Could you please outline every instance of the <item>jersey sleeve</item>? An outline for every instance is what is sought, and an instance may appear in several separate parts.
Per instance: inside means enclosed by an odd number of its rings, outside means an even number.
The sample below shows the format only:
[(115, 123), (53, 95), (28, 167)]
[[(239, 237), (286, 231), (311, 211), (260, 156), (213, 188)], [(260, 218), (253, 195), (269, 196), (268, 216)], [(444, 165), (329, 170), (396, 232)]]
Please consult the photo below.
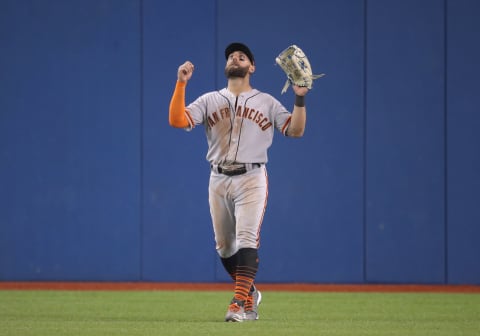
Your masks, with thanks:
[(206, 118), (207, 104), (207, 94), (204, 94), (191, 103), (186, 107), (187, 118), (190, 124), (190, 129), (194, 128), (197, 125), (203, 124)]
[(286, 109), (278, 100), (271, 96), (272, 100), (272, 109), (273, 117), (275, 128), (279, 131), (284, 135), (286, 135), (287, 130), (291, 120), (291, 112)]

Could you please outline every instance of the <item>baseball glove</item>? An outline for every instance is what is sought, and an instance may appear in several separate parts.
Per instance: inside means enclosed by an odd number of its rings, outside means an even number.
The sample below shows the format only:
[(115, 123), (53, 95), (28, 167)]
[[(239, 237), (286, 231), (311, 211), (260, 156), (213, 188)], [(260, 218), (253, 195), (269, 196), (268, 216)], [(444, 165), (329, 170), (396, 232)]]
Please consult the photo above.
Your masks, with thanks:
[(312, 88), (313, 80), (324, 76), (324, 74), (314, 75), (313, 76), (311, 66), (307, 57), (301, 48), (295, 45), (291, 45), (279, 54), (276, 58), (276, 62), (283, 70), (287, 76), (287, 80), (281, 92), (282, 94), (286, 92), (290, 84), (305, 87)]

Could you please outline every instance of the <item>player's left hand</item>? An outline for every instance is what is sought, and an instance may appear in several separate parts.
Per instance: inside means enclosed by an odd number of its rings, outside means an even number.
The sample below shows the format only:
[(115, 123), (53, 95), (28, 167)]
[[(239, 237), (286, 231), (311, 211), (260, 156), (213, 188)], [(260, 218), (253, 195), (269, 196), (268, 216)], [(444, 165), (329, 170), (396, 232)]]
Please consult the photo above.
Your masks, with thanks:
[(301, 87), (296, 85), (292, 85), (292, 88), (295, 94), (299, 96), (304, 96), (308, 93), (309, 89), (306, 87)]

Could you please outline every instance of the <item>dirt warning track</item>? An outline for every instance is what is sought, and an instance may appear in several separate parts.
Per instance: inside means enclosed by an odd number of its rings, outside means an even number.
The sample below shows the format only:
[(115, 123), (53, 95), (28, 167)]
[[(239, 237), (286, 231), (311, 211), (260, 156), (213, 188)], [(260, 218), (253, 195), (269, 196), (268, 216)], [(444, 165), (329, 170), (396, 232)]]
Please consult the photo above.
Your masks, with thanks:
[[(54, 281), (44, 282), (0, 282), (0, 290), (80, 290), (125, 291), (151, 291), (155, 290), (162, 291), (228, 291), (233, 290), (233, 284), (227, 283), (189, 283), (143, 282), (58, 282)], [(311, 284), (291, 283), (287, 284), (267, 283), (257, 283), (258, 287), (270, 291), (322, 292), (403, 292), (448, 293), (480, 293), (480, 286), (470, 285), (420, 285), (414, 284), (410, 285), (368, 284)]]

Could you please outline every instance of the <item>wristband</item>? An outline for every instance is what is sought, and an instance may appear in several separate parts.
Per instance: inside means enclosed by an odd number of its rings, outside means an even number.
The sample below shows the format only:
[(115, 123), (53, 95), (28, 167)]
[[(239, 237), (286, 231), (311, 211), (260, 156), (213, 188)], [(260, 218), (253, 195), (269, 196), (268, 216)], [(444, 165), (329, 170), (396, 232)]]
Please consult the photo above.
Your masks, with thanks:
[(294, 105), (298, 107), (305, 107), (305, 96), (303, 96), (295, 95), (295, 101)]

